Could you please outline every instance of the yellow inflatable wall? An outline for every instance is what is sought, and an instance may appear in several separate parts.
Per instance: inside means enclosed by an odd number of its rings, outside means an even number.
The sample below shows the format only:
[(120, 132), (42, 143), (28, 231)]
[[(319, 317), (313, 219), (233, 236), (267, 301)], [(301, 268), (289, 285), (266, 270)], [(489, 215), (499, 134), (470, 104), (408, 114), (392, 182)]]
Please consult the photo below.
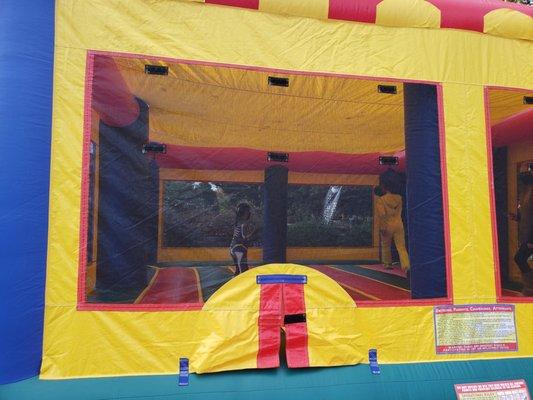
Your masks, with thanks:
[[(135, 311), (83, 310), (78, 305), (78, 270), (79, 258), (82, 150), (87, 52), (91, 50), (279, 69), (289, 71), (321, 72), (366, 77), (438, 83), (442, 96), (447, 195), (448, 203), (452, 303), (457, 304), (496, 303), (495, 267), (489, 195), (485, 88), (491, 86), (533, 89), (533, 42), (458, 30), (409, 27), (396, 28), (367, 24), (309, 18), (322, 13), (319, 2), (305, 8), (305, 17), (276, 15), (257, 11), (178, 1), (110, 0), (77, 1), (57, 0), (56, 22), (50, 217), (45, 314), (44, 347), (41, 379), (128, 375), (175, 374), (179, 357), (190, 357), (192, 373), (254, 367), (257, 338), (257, 300), (254, 277), (261, 269), (253, 270), (228, 284), (227, 291), (246, 289), (245, 310), (239, 304), (223, 302), (224, 291), (214, 297), (200, 310), (152, 310), (148, 308)], [(432, 303), (391, 306), (357, 307), (324, 276), (312, 271), (309, 284), (306, 300), (317, 320), (327, 321), (327, 329), (315, 326), (309, 345), (310, 365), (335, 365), (362, 362), (369, 348), (379, 348), (381, 363), (402, 363), (509, 357), (509, 353), (489, 353), (465, 355), (436, 355), (435, 350)], [(516, 320), (519, 345), (514, 357), (531, 357), (533, 353), (533, 303), (516, 303)], [(301, 273), (300, 267), (289, 265), (272, 265), (264, 268), (270, 273)], [(417, 18), (419, 26), (434, 27), (434, 15), (431, 6), (427, 18)], [(232, 336), (240, 338), (221, 349), (218, 340)], [(383, 15), (383, 24), (396, 25), (394, 20)]]

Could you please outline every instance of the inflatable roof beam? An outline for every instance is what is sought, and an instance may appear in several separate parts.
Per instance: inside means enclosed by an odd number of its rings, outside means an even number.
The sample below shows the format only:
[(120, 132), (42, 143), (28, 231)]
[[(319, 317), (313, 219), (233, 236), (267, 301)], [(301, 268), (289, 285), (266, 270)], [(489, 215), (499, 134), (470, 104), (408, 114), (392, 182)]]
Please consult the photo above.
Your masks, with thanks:
[(92, 107), (99, 115), (102, 121), (109, 126), (122, 127), (130, 125), (138, 119), (140, 113), (139, 104), (129, 89), (112, 58), (107, 56), (99, 56), (94, 58), (93, 72), (94, 70), (93, 80)]
[[(155, 154), (155, 159), (160, 168), (221, 170), (263, 170), (273, 163), (266, 160), (266, 150), (261, 150), (246, 148), (219, 148), (188, 146), (166, 144), (166, 153)], [(336, 153), (319, 151), (289, 152), (289, 160), (285, 164), (291, 172), (345, 174), (373, 174), (378, 175), (388, 170), (391, 166), (379, 164), (379, 156), (391, 156), (398, 157), (398, 165), (394, 166), (394, 170), (405, 172), (405, 149), (394, 153), (372, 153), (356, 154)], [(238, 164), (234, 160), (239, 160)]]
[(496, 124), (492, 128), (492, 141), (493, 147), (501, 147), (533, 140), (533, 108), (529, 109), (514, 115)]

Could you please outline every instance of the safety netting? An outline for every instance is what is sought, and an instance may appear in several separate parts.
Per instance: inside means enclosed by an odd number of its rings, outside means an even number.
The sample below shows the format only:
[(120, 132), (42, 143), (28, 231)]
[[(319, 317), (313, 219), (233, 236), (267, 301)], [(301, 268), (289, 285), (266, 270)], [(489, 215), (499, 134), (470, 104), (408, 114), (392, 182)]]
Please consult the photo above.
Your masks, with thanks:
[(336, 281), (357, 302), (447, 298), (446, 228), (443, 207), (441, 139), (439, 91), (437, 84), (378, 80), (349, 76), (304, 73), (124, 55), (92, 53), (88, 61), (86, 122), (84, 166), (81, 279), (84, 303), (171, 304), (201, 304), (230, 279), (256, 266), (276, 262), (297, 263), (320, 271)]

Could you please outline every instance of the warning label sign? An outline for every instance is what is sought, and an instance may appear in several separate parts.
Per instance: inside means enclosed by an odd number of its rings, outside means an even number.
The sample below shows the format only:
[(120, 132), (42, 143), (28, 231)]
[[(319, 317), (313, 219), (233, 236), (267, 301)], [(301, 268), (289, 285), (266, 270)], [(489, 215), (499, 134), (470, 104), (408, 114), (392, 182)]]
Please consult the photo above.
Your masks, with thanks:
[(510, 381), (487, 382), (481, 383), (459, 384), (454, 385), (456, 394), (458, 400), (531, 400), (525, 380), (514, 380)]
[(486, 304), (482, 305), (438, 306), (434, 307), (434, 317), (436, 348), (436, 354), (492, 352), (516, 351), (518, 347), (514, 311), (514, 305), (498, 304), (492, 305)]

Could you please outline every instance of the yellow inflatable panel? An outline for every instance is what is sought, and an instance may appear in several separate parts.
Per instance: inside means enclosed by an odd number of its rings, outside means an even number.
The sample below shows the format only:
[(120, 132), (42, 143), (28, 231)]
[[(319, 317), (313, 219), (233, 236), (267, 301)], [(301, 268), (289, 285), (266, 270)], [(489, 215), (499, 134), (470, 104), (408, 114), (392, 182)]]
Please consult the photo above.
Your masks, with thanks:
[(376, 23), (385, 26), (407, 27), (440, 28), (441, 19), (440, 10), (435, 6), (429, 2), (424, 0), (402, 0), (398, 1), (392, 0), (382, 0), (377, 6)]
[[(318, 272), (296, 265), (272, 265), (254, 269), (229, 282), (205, 304), (186, 309), (120, 309), (84, 309), (78, 305), (83, 137), (86, 109), (87, 56), (90, 51), (133, 54), (143, 57), (191, 60), (298, 72), (324, 73), (386, 81), (437, 83), (442, 91), (442, 126), (446, 177), (443, 183), (448, 199), (451, 285), (448, 292), (452, 304), (497, 303), (490, 203), (484, 87), (491, 86), (533, 89), (533, 42), (449, 29), (396, 28), (370, 24), (268, 14), (253, 10), (207, 5), (201, 2), (129, 0), (127, 7), (119, 0), (57, 0), (56, 17), (49, 228), (46, 282), (45, 315), (41, 379), (131, 375), (176, 374), (179, 357), (189, 357), (192, 373), (257, 367), (260, 289), (253, 278), (260, 273), (307, 274), (310, 283), (304, 288), (308, 322), (308, 361), (311, 366), (351, 364), (364, 361), (369, 348), (378, 348), (381, 363), (409, 363), (533, 356), (533, 303), (516, 302), (518, 350), (512, 353), (435, 354), (433, 302), (359, 307), (332, 281)], [(435, 26), (439, 13), (426, 1), (405, 0), (418, 5), (412, 17), (418, 26)], [(389, 13), (388, 0), (378, 16), (391, 25), (400, 24)], [(512, 30), (499, 16), (491, 29)], [(315, 1), (312, 15), (323, 14), (323, 2)], [(322, 149), (334, 149), (336, 145), (323, 138)], [(233, 136), (221, 138), (229, 146), (238, 142)], [(295, 142), (287, 139), (286, 148), (295, 149)], [(290, 8), (275, 0), (271, 7)], [(211, 144), (218, 140), (214, 135), (206, 133)], [(374, 145), (370, 139), (364, 142), (370, 150)]]
[(526, 40), (533, 40), (533, 18), (515, 10), (505, 9), (499, 9), (490, 12), (484, 16), (484, 32), (490, 34), (504, 37), (525, 39)]
[(259, 10), (276, 14), (285, 14), (290, 15), (323, 19), (327, 19), (329, 6), (329, 0), (308, 0), (304, 2), (298, 1), (274, 0), (261, 0), (259, 3)]

